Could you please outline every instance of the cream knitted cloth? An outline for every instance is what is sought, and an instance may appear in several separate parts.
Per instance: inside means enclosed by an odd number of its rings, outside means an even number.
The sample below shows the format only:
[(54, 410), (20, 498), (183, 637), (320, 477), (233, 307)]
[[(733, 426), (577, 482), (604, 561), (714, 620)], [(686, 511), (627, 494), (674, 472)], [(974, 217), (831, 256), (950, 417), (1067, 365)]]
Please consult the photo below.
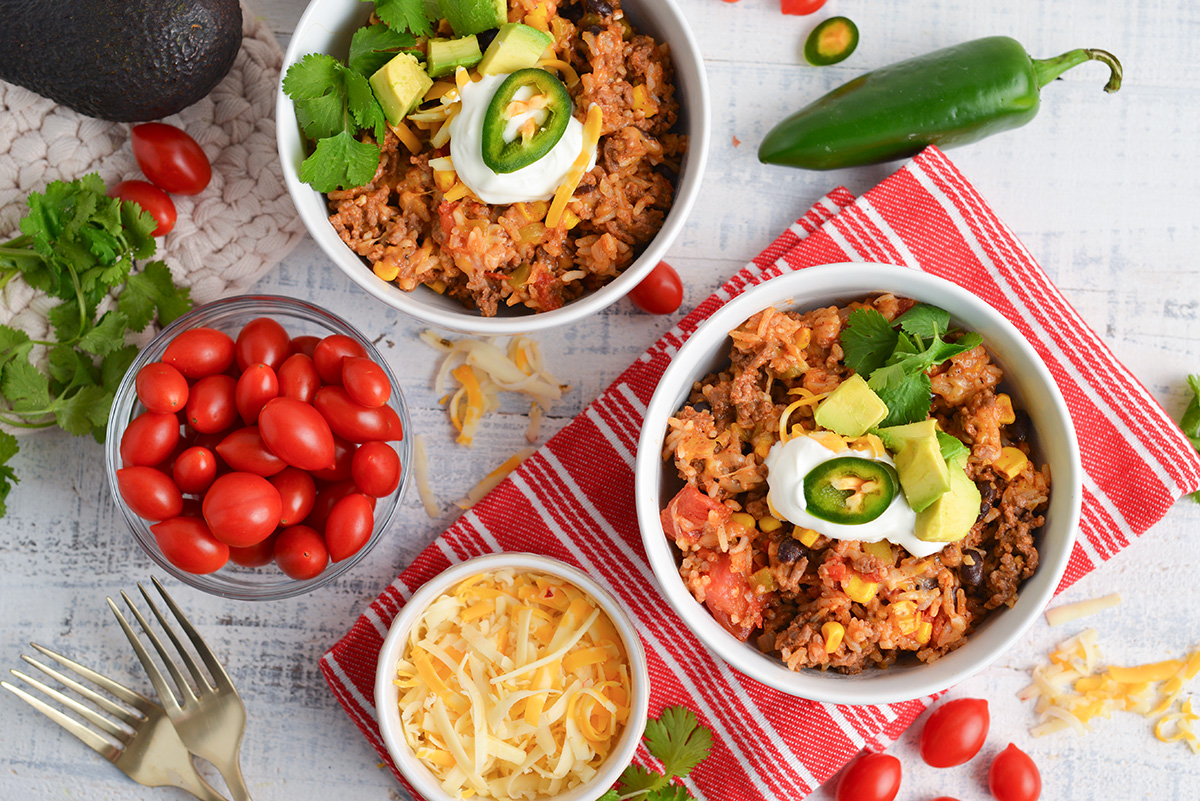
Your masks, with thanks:
[[(282, 178), (275, 136), (274, 107), (283, 54), (265, 22), (243, 6), (243, 43), (231, 71), (209, 96), (164, 121), (186, 130), (203, 148), (213, 164), (212, 182), (196, 196), (172, 196), (179, 216), (175, 228), (158, 242), (157, 257), (166, 261), (177, 284), (189, 286), (196, 304), (244, 291), (289, 252), (304, 233)], [(0, 241), (16, 235), (28, 192), (41, 190), (53, 180), (72, 180), (96, 171), (109, 186), (126, 179), (144, 179), (131, 152), (130, 124), (108, 122), (86, 117), (19, 87), (0, 82)], [(17, 278), (9, 282), (0, 295), (0, 323), (16, 326), (41, 339), (49, 332), (45, 311), (59, 301), (49, 299)], [(152, 331), (135, 340), (143, 345)]]

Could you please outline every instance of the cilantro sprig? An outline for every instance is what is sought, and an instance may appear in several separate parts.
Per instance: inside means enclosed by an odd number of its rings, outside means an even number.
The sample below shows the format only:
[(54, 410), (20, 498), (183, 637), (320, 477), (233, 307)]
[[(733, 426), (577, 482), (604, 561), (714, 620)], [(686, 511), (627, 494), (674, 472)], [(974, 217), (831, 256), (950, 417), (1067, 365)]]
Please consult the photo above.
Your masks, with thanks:
[(618, 786), (605, 793), (598, 801), (686, 801), (692, 797), (684, 786), (674, 783), (674, 779), (685, 777), (710, 754), (712, 742), (712, 731), (699, 723), (693, 712), (681, 706), (663, 708), (659, 718), (649, 720), (643, 735), (647, 750), (664, 765), (662, 774), (633, 764), (627, 767), (618, 780)]
[[(1200, 452), (1200, 374), (1192, 374), (1187, 377), (1187, 383), (1192, 393), (1190, 400), (1180, 420), (1180, 427), (1196, 450)], [(1200, 502), (1200, 490), (1191, 494), (1193, 500)]]
[[(345, 63), (328, 54), (309, 54), (288, 68), (283, 81), (284, 92), (293, 100), (298, 121), (305, 136), (316, 144), (314, 149), (301, 164), (298, 177), (318, 191), (324, 192), (366, 185), (373, 177), (382, 158), (378, 143), (384, 139), (386, 119), (368, 79), (399, 52), (414, 50), (418, 37), (430, 37), (434, 31), (423, 0), (375, 0), (376, 15), (381, 21), (358, 29), (352, 36), (348, 58)], [(373, 134), (375, 143), (360, 140), (359, 136), (365, 129)]]
[[(159, 260), (147, 263), (134, 273), (135, 261), (155, 255), (155, 220), (135, 204), (108, 197), (102, 178), (94, 173), (72, 182), (53, 181), (42, 193), (32, 193), (27, 200), (29, 212), (19, 223), (21, 235), (0, 245), (0, 290), (18, 275), (33, 288), (61, 301), (46, 313), (54, 337), (44, 340), (32, 339), (24, 330), (0, 324), (0, 397), (8, 408), (0, 408), (0, 421), (14, 428), (34, 429), (58, 426), (75, 435), (90, 435), (102, 442), (116, 388), (138, 350), (125, 342), (126, 331), (142, 331), (155, 317), (165, 325), (191, 308), (189, 291), (175, 287), (167, 266)], [(6, 462), (18, 452), (17, 440), (8, 433), (0, 434), (0, 517), (6, 512), (5, 500), (17, 478)], [(103, 302), (115, 289), (115, 307), (99, 312)], [(38, 351), (44, 354), (45, 370), (39, 369)]]
[(950, 331), (950, 316), (945, 310), (920, 303), (890, 323), (878, 310), (860, 307), (851, 313), (841, 339), (846, 364), (865, 377), (869, 386), (888, 407), (889, 415), (879, 426), (891, 426), (920, 421), (928, 417), (932, 390), (927, 370), (979, 345), (983, 340), (977, 332), (964, 333), (951, 343), (942, 338)]

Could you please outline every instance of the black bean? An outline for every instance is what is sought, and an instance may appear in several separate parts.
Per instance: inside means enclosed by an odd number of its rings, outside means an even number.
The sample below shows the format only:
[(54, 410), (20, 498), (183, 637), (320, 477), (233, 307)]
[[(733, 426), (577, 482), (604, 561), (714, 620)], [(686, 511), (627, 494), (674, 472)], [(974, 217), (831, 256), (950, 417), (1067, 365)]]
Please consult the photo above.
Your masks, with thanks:
[(962, 561), (960, 567), (960, 578), (963, 585), (974, 587), (982, 584), (983, 580), (984, 563), (985, 555), (983, 551), (977, 548), (968, 548), (963, 551)]
[(787, 537), (780, 541), (777, 550), (776, 556), (779, 562), (789, 564), (793, 563), (809, 555), (809, 550), (803, 544), (791, 537)]
[(587, 7), (595, 13), (603, 17), (611, 16), (613, 12), (613, 8), (611, 4), (605, 0), (585, 0)]
[(711, 405), (706, 401), (701, 400), (691, 405), (695, 412), (711, 412)]
[(573, 3), (559, 7), (558, 14), (565, 19), (573, 23), (577, 23), (582, 17), (584, 13), (583, 5), (580, 3)]
[(494, 29), (490, 29), (477, 33), (476, 36), (480, 51), (485, 51), (494, 39), (500, 30), (496, 28)]
[(1028, 437), (1032, 424), (1030, 417), (1024, 410), (1017, 410), (1015, 413), (1015, 421), (1007, 426), (1006, 433), (1009, 439), (1013, 442), (1025, 442)]

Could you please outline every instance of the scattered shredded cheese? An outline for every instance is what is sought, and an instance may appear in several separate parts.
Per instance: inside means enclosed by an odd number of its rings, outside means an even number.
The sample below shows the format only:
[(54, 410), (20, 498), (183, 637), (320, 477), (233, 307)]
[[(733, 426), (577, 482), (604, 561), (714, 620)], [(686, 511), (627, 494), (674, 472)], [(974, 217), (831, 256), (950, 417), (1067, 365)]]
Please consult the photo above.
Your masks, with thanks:
[(412, 630), (397, 669), (401, 722), (407, 743), (436, 776), (447, 793), (463, 799), (477, 796), (504, 801), (554, 797), (589, 780), (608, 757), (628, 720), (632, 692), (627, 656), (616, 628), (591, 597), (572, 584), (548, 575), (502, 570), (465, 579), (429, 606)]
[(414, 473), (419, 497), (429, 518), (437, 518), (439, 510), (433, 493), (429, 477), (428, 460), (423, 435), (417, 435), (414, 439), (413, 453), (414, 465)]
[(599, 105), (593, 103), (589, 106), (584, 127), (584, 141), (581, 152), (572, 165), (563, 182), (555, 192), (545, 223), (550, 228), (556, 228), (562, 218), (567, 204), (585, 173), (597, 146), (603, 123), (603, 113)]
[(508, 458), (499, 466), (487, 475), (467, 493), (465, 497), (455, 502), (463, 510), (469, 509), (489, 492), (501, 483), (508, 474), (536, 451), (532, 448), (523, 448)]
[(1049, 656), (1049, 663), (1034, 668), (1031, 683), (1017, 694), (1020, 699), (1035, 701), (1035, 711), (1042, 719), (1031, 730), (1032, 736), (1039, 737), (1070, 729), (1079, 734), (1090, 732), (1094, 718), (1110, 718), (1114, 711), (1130, 711), (1155, 720), (1154, 735), (1162, 742), (1185, 741), (1194, 752), (1200, 753), (1200, 731), (1194, 731), (1192, 725), (1200, 718), (1192, 711), (1191, 698), (1180, 699), (1185, 684), (1200, 673), (1200, 649), (1195, 650), (1185, 660), (1174, 659), (1128, 667), (1111, 665), (1101, 669), (1096, 629), (1088, 629), (1060, 643)]
[(1115, 606), (1121, 602), (1121, 597), (1119, 593), (1113, 593), (1105, 596), (1057, 606), (1045, 612), (1045, 617), (1049, 625), (1053, 627), (1086, 617)]

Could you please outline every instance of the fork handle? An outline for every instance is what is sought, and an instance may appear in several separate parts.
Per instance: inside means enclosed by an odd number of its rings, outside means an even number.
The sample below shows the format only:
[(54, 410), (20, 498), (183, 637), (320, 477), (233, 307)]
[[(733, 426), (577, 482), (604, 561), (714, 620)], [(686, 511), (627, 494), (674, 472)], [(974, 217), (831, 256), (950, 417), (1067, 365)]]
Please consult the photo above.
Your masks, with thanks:
[(229, 801), (218, 792), (202, 777), (197, 774), (190, 776), (180, 776), (178, 781), (173, 784), (178, 787), (188, 792), (201, 801)]
[(232, 760), (225, 764), (216, 766), (220, 772), (234, 801), (252, 801), (241, 772), (239, 757), (235, 754)]

